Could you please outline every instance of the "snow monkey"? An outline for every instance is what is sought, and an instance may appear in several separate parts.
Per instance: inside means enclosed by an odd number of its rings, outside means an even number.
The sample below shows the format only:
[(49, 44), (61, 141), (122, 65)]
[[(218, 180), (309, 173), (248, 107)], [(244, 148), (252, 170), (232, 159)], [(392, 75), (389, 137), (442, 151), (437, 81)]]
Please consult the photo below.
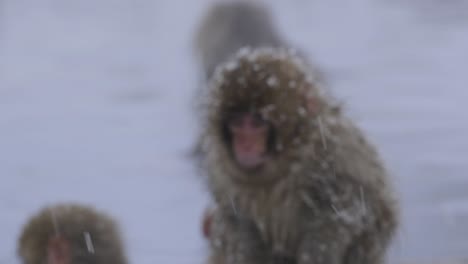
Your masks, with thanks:
[(215, 4), (210, 13), (203, 18), (201, 24), (200, 28), (195, 37), (195, 48), (201, 60), (201, 63), (207, 77), (211, 76), (218, 64), (232, 56), (235, 51), (245, 46), (252, 46), (259, 47), (265, 45), (279, 47), (283, 46), (283, 41), (280, 35), (276, 31), (273, 25), (273, 21), (269, 12), (261, 5), (253, 3), (231, 1), (222, 3)]
[[(384, 262), (386, 252), (398, 225), (398, 205), (387, 173), (378, 153), (359, 128), (348, 118), (317, 75), (315, 69), (299, 55), (290, 50), (285, 44), (278, 46), (275, 30), (265, 18), (266, 11), (258, 5), (247, 2), (234, 1), (217, 4), (208, 13), (199, 31), (199, 46), (202, 62), (209, 77), (202, 107), (202, 134), (200, 138), (201, 169), (215, 204), (207, 213), (202, 228), (210, 243), (211, 256), (208, 262), (214, 264), (261, 264), (265, 263), (324, 264), (378, 264)], [(243, 37), (255, 36), (261, 39), (266, 33), (266, 43), (248, 43), (251, 47), (237, 48)], [(248, 33), (244, 35), (242, 29), (234, 30), (236, 21), (250, 21)], [(231, 54), (225, 50), (229, 47), (235, 47)], [(249, 31), (262, 28), (256, 34)], [(210, 75), (212, 65), (217, 65)], [(239, 27), (248, 27), (241, 23)]]
[(123, 245), (117, 225), (111, 217), (99, 212), (92, 208), (76, 204), (60, 204), (44, 208), (30, 219), (23, 229), (18, 242), (18, 254), (23, 264), (126, 264), (127, 260), (124, 251)]

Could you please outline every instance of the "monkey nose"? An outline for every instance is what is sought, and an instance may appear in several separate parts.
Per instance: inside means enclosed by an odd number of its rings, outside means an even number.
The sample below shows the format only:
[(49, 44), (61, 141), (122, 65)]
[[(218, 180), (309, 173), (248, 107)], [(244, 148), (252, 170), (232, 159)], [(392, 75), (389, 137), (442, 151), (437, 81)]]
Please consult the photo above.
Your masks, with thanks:
[(243, 134), (245, 135), (240, 135), (237, 141), (238, 141), (237, 143), (244, 149), (253, 149), (258, 144), (259, 140), (257, 137), (251, 134)]

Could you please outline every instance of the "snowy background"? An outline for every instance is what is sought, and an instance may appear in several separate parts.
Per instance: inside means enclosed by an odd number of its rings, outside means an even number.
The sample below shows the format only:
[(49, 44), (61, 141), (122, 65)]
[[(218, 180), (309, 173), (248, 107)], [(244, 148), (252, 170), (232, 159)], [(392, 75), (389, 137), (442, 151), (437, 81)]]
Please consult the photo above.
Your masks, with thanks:
[[(191, 45), (194, 27), (210, 1), (154, 0), (0, 0), (0, 235), (0, 264), (12, 263), (16, 260), (15, 245), (20, 228), (30, 215), (46, 204), (61, 201), (80, 201), (105, 210), (118, 218), (125, 236), (131, 263), (203, 263), (205, 246), (200, 234), (200, 214), (209, 199), (187, 155), (197, 130), (192, 99), (199, 80)], [(280, 30), (291, 42), (305, 50), (326, 72), (336, 96), (346, 101), (349, 114), (363, 127), (378, 146), (391, 171), (403, 204), (403, 224), (390, 256), (394, 263), (468, 257), (468, 107), (468, 0), (394, 0), (361, 0), (349, 1), (327, 0), (279, 0), (270, 2)]]

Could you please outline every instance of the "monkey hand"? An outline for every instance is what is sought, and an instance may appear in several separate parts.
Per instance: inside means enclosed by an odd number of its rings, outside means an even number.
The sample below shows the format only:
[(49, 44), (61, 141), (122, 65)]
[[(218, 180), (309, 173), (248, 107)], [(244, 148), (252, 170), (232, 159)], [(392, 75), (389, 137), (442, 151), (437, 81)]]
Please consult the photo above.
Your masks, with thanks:
[(211, 234), (211, 229), (213, 213), (212, 209), (209, 209), (209, 208), (205, 210), (202, 221), (202, 233), (204, 238), (209, 239)]

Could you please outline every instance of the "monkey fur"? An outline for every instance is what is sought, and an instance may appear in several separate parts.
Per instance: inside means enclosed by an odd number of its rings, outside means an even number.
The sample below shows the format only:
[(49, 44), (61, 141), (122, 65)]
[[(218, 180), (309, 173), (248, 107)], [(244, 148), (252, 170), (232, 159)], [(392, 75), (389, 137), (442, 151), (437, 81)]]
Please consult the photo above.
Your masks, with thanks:
[[(71, 255), (71, 264), (85, 263), (88, 264), (126, 264), (127, 262), (121, 237), (117, 224), (111, 217), (90, 207), (77, 204), (65, 204), (65, 203), (43, 208), (26, 223), (23, 229), (18, 242), (18, 254), (22, 260), (22, 264), (42, 264), (47, 263), (47, 248), (50, 240), (54, 237), (61, 236), (70, 243)], [(86, 235), (89, 236), (90, 241), (86, 241)]]
[(266, 45), (278, 47), (283, 46), (283, 40), (273, 27), (273, 21), (270, 14), (262, 4), (249, 1), (216, 2), (203, 18), (195, 39), (195, 49), (201, 61), (202, 67), (205, 71), (206, 77), (210, 77), (219, 63), (227, 59), (231, 56), (239, 49), (245, 46), (258, 47)]
[[(203, 129), (200, 141), (202, 170), (216, 206), (211, 213), (209, 236), (212, 254), (208, 262), (215, 264), (307, 263), (316, 264), (384, 264), (385, 254), (398, 225), (398, 204), (386, 170), (376, 150), (359, 129), (343, 113), (336, 101), (327, 91), (312, 67), (293, 52), (285, 47), (277, 47), (273, 44), (269, 47), (242, 48), (228, 59), (221, 58), (209, 82), (203, 105)], [(273, 127), (269, 145), (270, 158), (258, 169), (246, 170), (237, 165), (233, 157), (229, 136), (225, 128), (228, 115), (240, 111), (256, 112)], [(230, 42), (234, 36), (228, 36), (225, 41)], [(221, 44), (212, 50), (224, 49)], [(206, 31), (200, 30), (207, 37)]]

